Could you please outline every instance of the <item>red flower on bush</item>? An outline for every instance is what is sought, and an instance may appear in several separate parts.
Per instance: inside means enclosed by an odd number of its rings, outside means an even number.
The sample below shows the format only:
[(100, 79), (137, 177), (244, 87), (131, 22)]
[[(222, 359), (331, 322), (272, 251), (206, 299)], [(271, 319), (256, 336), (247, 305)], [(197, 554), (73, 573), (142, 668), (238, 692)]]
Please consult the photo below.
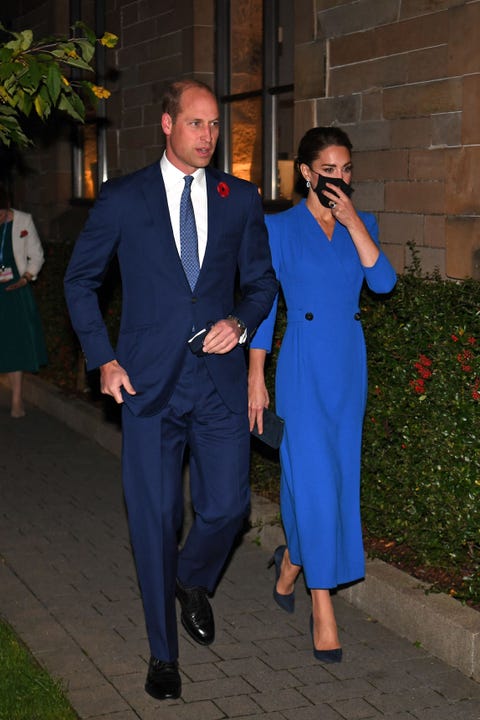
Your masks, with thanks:
[(20, 233), (20, 237), (22, 238), (27, 236), (28, 235), (28, 231), (24, 229)]
[(225, 198), (229, 196), (230, 190), (229, 186), (224, 182), (223, 181), (218, 183), (217, 187), (217, 191), (222, 198)]
[(480, 401), (480, 378), (477, 378), (477, 379), (474, 384), (472, 390), (472, 396), (473, 400)]
[(419, 354), (419, 360), (414, 363), (414, 367), (417, 371), (419, 377), (410, 381), (410, 385), (416, 394), (422, 395), (426, 393), (425, 381), (432, 377), (432, 371), (429, 369), (433, 362), (424, 354)]
[(424, 381), (421, 377), (410, 381), (410, 386), (413, 388), (414, 392), (421, 395), (425, 393), (425, 386)]

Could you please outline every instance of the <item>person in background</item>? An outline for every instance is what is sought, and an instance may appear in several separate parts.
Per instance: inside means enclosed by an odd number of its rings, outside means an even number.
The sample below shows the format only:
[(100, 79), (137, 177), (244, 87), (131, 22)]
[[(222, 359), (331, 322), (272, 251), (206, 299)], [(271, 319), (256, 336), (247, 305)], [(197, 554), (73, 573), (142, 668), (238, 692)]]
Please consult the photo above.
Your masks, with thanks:
[[(307, 198), (287, 211), (266, 218), (274, 267), (284, 295), (287, 308), (287, 325), (280, 349), (276, 373), (276, 411), (285, 421), (284, 435), (280, 449), (281, 471), (281, 511), (287, 544), (277, 548), (271, 561), (275, 566), (274, 600), (287, 612), (294, 612), (295, 581), (302, 568), (313, 601), (310, 622), (314, 657), (321, 662), (340, 662), (342, 651), (330, 591), (340, 585), (361, 579), (365, 572), (360, 513), (360, 462), (362, 427), (367, 393), (367, 369), (364, 337), (360, 320), (359, 296), (364, 280), (375, 293), (388, 293), (395, 287), (396, 275), (390, 263), (379, 247), (377, 222), (372, 214), (357, 211), (351, 199), (352, 160), (350, 140), (344, 131), (335, 127), (316, 127), (306, 133), (299, 144), (297, 164), (307, 190)], [(263, 408), (268, 407), (269, 399), (264, 377), (265, 358), (271, 347), (276, 311), (275, 304), (269, 316), (262, 324), (250, 344), (249, 381), (249, 405), (250, 427), (256, 422), (261, 433)]]
[[(163, 98), (161, 124), (167, 147), (160, 161), (135, 173), (106, 183), (76, 244), (65, 278), (66, 299), (89, 368), (100, 367), (102, 391), (122, 404), (123, 449), (122, 472), (132, 542), (142, 595), (151, 654), (145, 691), (157, 699), (179, 698), (181, 690), (175, 605), (175, 594), (180, 602), (182, 624), (193, 639), (204, 646), (214, 642), (214, 619), (209, 600), (235, 539), (242, 528), (249, 509), (249, 432), (245, 343), (269, 311), (277, 291), (259, 192), (254, 185), (209, 167), (219, 135), (219, 112), (216, 98), (209, 87), (192, 79), (172, 83)], [(116, 253), (122, 277), (123, 305), (118, 345), (113, 351), (98, 305), (97, 292), (111, 259)], [(196, 517), (179, 553), (178, 538), (183, 516), (182, 467), (186, 445), (190, 453), (190, 491)], [(237, 272), (240, 292), (236, 295)]]
[(25, 414), (23, 399), (23, 372), (37, 372), (39, 368), (47, 363), (47, 354), (40, 317), (30, 283), (35, 281), (44, 261), (43, 249), (31, 215), (11, 208), (9, 194), (4, 186), (0, 186), (0, 325), (2, 329), (2, 338), (0, 344), (0, 373), (7, 373), (11, 387), (11, 418), (22, 418)]

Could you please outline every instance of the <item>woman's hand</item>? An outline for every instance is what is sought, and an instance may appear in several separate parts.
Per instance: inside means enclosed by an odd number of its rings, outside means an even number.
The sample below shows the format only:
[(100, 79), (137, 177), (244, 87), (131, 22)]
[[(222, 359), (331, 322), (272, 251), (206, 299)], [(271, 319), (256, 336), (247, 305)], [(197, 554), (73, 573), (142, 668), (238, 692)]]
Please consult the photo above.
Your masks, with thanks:
[(351, 227), (357, 222), (362, 223), (351, 200), (339, 187), (327, 182), (326, 185), (327, 189), (322, 192), (329, 199), (331, 212), (335, 219), (342, 223), (351, 233)]
[[(359, 256), (361, 264), (365, 267), (373, 267), (379, 256), (379, 250), (375, 243), (368, 232), (362, 220), (359, 216), (350, 198), (338, 187), (330, 184), (334, 191), (324, 191), (325, 196), (329, 198), (331, 205), (331, 210), (333, 217), (346, 227), (350, 234)], [(326, 186), (329, 187), (328, 181)]]
[(30, 279), (25, 275), (21, 277), (20, 277), (18, 281), (9, 285), (5, 288), (6, 291), (10, 291), (19, 289), (24, 287), (29, 284)]

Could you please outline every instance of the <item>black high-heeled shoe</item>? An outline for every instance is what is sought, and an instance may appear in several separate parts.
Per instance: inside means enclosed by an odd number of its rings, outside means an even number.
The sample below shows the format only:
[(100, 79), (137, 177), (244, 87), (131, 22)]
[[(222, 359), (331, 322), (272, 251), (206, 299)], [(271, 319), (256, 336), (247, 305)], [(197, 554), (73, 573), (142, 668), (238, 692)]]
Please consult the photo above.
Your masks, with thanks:
[(276, 586), (281, 573), (281, 565), (286, 548), (285, 544), (277, 547), (268, 564), (269, 569), (273, 565), (275, 565), (275, 580), (273, 590), (273, 597), (276, 603), (284, 610), (289, 613), (294, 613), (295, 595), (294, 591), (289, 594), (282, 594), (278, 593)]
[(314, 641), (313, 627), (314, 625), (313, 621), (313, 617), (314, 616), (310, 615), (310, 631), (312, 640), (313, 650), (313, 654), (315, 658), (321, 662), (326, 663), (337, 663), (341, 662), (342, 658), (342, 648), (338, 648), (329, 650), (318, 650), (315, 648)]

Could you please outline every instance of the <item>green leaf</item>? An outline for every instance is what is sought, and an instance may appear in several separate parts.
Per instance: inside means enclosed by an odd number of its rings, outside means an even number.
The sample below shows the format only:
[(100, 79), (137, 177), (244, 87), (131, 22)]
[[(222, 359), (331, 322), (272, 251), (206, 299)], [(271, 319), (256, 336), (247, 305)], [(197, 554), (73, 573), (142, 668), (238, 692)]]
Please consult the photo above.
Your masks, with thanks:
[(83, 59), (86, 63), (90, 63), (94, 55), (95, 51), (95, 46), (91, 44), (89, 40), (79, 39), (76, 42), (77, 47), (80, 51), (81, 55)]
[(89, 72), (93, 72), (93, 68), (86, 62), (79, 57), (74, 57), (68, 56), (70, 57), (64, 56), (63, 62), (69, 66), (89, 71)]
[(28, 117), (32, 109), (32, 100), (31, 96), (23, 91), (24, 90), (19, 89), (17, 95), (17, 101), (16, 105), (21, 112)]
[(47, 72), (46, 83), (51, 100), (54, 105), (56, 104), (60, 93), (61, 88), (63, 84), (61, 77), (61, 73), (57, 65), (51, 64), (48, 68)]
[(96, 42), (96, 36), (94, 32), (82, 21), (77, 21), (72, 28), (74, 30), (78, 29), (82, 31), (85, 35), (89, 43), (94, 46)]
[(73, 105), (71, 101), (67, 98), (65, 94), (62, 94), (58, 105), (59, 109), (65, 112), (73, 118), (83, 123), (84, 119), (83, 115), (79, 114)]
[(41, 98), (43, 106), (43, 118), (46, 119), (50, 116), (52, 107), (52, 103), (48, 89), (46, 85), (43, 85), (39, 91), (39, 95)]

